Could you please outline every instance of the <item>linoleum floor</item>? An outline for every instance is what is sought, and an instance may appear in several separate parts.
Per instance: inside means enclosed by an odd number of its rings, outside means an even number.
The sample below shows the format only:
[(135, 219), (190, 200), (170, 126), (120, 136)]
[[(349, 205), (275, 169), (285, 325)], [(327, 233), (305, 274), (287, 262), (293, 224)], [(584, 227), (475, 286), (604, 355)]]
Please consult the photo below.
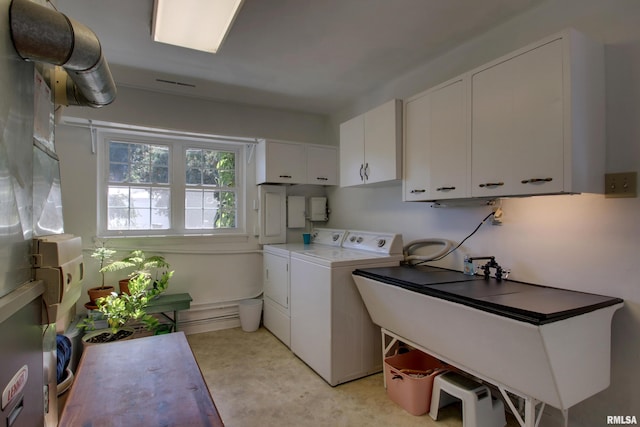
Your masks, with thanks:
[(262, 326), (257, 332), (245, 332), (239, 328), (189, 335), (188, 340), (223, 421), (227, 427), (267, 427), (271, 426), (350, 427), (389, 427), (455, 427), (462, 426), (460, 404), (440, 409), (438, 422), (433, 421), (428, 414), (421, 416), (413, 416), (389, 399), (384, 388), (382, 373), (373, 375), (334, 387), (330, 386), (298, 358), (283, 344)]

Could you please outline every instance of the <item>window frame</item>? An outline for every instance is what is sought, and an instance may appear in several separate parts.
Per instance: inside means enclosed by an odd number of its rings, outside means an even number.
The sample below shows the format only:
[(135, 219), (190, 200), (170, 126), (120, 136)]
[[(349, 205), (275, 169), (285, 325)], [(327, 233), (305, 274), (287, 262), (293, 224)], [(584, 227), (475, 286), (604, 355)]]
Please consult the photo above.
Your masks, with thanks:
[[(193, 236), (246, 235), (247, 202), (246, 175), (245, 165), (246, 155), (246, 145), (256, 141), (239, 138), (196, 135), (166, 131), (145, 131), (126, 129), (96, 129), (97, 155), (97, 233), (99, 237), (144, 237), (171, 236), (176, 237)], [(110, 141), (158, 145), (167, 145), (169, 149), (169, 187), (171, 194), (169, 229), (123, 230), (108, 230), (109, 147)], [(186, 171), (186, 162), (185, 153), (188, 148), (229, 151), (235, 152), (236, 183), (236, 228), (202, 229), (186, 229), (185, 224), (185, 217)], [(135, 185), (126, 184), (130, 187)]]

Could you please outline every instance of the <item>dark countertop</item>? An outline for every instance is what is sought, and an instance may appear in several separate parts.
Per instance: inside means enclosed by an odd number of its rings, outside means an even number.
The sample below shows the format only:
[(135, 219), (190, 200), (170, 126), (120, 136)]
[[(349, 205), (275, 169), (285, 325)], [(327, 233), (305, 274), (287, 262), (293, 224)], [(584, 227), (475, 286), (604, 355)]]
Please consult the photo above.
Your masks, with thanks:
[(458, 303), (503, 316), (538, 325), (557, 321), (623, 302), (623, 299), (508, 280), (485, 279), (482, 275), (470, 276), (457, 271), (427, 266), (398, 266), (396, 267), (381, 267), (355, 270), (353, 274), (388, 284), (398, 286), (408, 290)]

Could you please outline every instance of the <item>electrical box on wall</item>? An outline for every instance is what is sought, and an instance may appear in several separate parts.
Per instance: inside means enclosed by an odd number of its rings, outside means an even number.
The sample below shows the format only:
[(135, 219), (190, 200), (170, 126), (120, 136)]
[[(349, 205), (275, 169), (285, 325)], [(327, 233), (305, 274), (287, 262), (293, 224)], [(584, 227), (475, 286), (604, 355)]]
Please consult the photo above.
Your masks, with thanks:
[(605, 197), (610, 198), (632, 198), (637, 197), (637, 172), (630, 172), (626, 173), (609, 173), (605, 174)]
[(327, 197), (313, 197), (310, 200), (311, 208), (311, 212), (310, 221), (328, 221), (327, 206)]
[(305, 228), (305, 196), (288, 196), (287, 201), (288, 202), (287, 209), (287, 228)]

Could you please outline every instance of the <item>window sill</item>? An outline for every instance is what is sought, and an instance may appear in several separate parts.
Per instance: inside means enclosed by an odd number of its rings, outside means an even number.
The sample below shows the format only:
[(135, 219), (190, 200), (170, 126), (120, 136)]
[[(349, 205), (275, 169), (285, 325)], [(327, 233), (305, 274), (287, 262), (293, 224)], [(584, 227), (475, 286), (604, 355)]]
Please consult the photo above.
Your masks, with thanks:
[(257, 240), (246, 234), (225, 234), (221, 235), (195, 235), (173, 236), (104, 236), (97, 238), (104, 242), (110, 248), (120, 251), (129, 251), (138, 249), (150, 252), (173, 253), (245, 253), (259, 250)]

